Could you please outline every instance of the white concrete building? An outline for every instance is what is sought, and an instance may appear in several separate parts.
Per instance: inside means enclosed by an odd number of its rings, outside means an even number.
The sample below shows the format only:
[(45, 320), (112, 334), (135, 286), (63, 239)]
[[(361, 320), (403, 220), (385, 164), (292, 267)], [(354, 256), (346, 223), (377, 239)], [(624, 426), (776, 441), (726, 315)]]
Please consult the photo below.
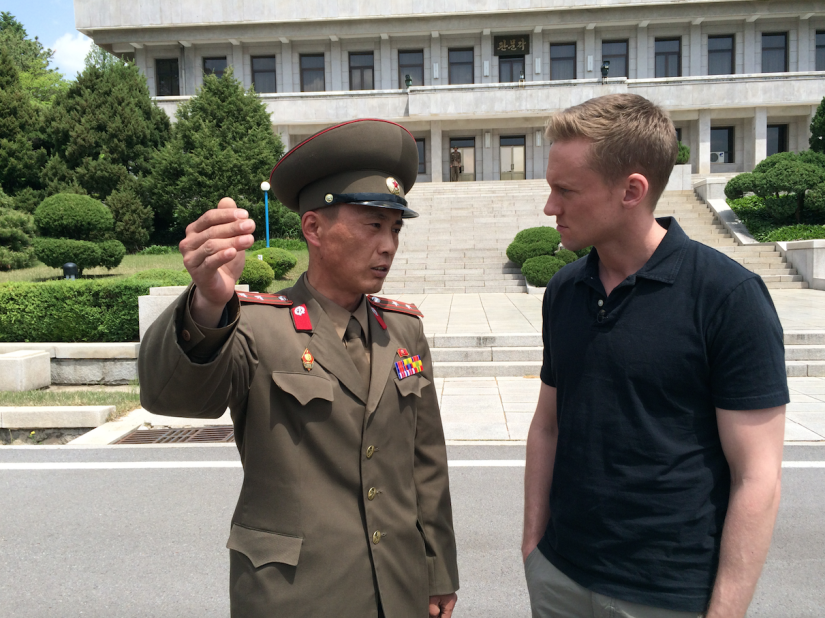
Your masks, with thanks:
[[(271, 113), (273, 126), (288, 147), (326, 126), (357, 117), (382, 117), (404, 124), (420, 141), (420, 181), (449, 181), (449, 147), (462, 149), (464, 166), (461, 180), (543, 178), (549, 146), (541, 136), (545, 118), (552, 112), (605, 93), (628, 92), (640, 94), (668, 108), (684, 143), (690, 146), (693, 171), (700, 174), (747, 171), (770, 153), (807, 149), (811, 117), (825, 94), (825, 2), (809, 0), (758, 1), (726, 0), (404, 0), (75, 0), (76, 27), (99, 45), (117, 54), (133, 55), (159, 105), (172, 116), (178, 103), (194, 94), (208, 71), (220, 73), (230, 65), (246, 87), (254, 85)], [(609, 61), (608, 79), (603, 80), (601, 69)]]

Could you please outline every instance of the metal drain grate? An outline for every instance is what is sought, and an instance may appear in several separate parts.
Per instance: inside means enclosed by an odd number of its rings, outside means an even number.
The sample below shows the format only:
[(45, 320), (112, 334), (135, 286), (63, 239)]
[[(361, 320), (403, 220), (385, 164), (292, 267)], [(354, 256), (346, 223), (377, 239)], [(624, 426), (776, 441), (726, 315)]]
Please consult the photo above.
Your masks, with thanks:
[(225, 443), (234, 442), (234, 426), (211, 426), (209, 427), (195, 428), (137, 429), (133, 431), (113, 444), (150, 444), (173, 443)]

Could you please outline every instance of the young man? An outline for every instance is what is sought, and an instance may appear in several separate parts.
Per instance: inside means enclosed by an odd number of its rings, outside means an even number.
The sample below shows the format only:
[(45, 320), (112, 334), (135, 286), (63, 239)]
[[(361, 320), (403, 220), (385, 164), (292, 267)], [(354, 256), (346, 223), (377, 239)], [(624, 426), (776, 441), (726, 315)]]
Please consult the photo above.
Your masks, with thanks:
[(403, 197), (417, 179), (418, 155), (414, 138), (402, 126), (379, 120), (346, 122), (315, 135), (285, 154), (271, 174), (272, 190), (284, 205), (302, 214), (302, 229), (309, 248), (309, 268), (293, 287), (276, 295), (235, 293), (234, 286), (244, 267), (244, 252), (253, 242), (254, 223), (228, 197), (188, 227), (180, 248), (194, 285), (148, 330), (141, 347), (139, 366), (142, 406), (158, 414), (215, 419), (230, 407), (245, 477), (229, 535), (231, 612), (238, 618), (290, 617), (395, 618), (449, 617), (455, 604), (458, 581), (445, 445), (427, 343), (416, 306), (370, 296), (381, 289), (397, 250), (403, 218), (416, 216)]
[(543, 212), (555, 217), (564, 247), (575, 250), (593, 245), (590, 255), (564, 268), (550, 281), (543, 302), (544, 355), (541, 392), (527, 442), (523, 558), (535, 618), (609, 616), (740, 618), (745, 615), (768, 550), (779, 502), (785, 404), (789, 401), (781, 326), (763, 281), (719, 252), (690, 240), (672, 217), (654, 218), (654, 210), (678, 155), (675, 129), (663, 110), (637, 95), (609, 95), (566, 110), (550, 119), (546, 136), (551, 142), (547, 178), (552, 191)]

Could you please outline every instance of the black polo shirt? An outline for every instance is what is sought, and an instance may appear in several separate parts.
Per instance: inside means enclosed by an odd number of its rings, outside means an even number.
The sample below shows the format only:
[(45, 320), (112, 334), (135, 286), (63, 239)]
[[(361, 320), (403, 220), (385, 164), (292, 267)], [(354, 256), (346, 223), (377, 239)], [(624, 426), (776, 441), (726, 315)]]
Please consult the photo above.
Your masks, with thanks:
[(597, 251), (563, 268), (549, 283), (543, 301), (544, 360), (541, 381), (557, 389), (559, 435), (550, 498), (551, 518), (539, 549), (556, 567), (579, 584), (595, 592), (633, 602), (680, 611), (702, 612), (706, 609), (714, 581), (730, 486), (729, 470), (718, 436), (715, 409), (748, 410), (778, 406), (789, 402), (781, 325), (763, 280), (714, 249), (690, 240), (673, 218), (657, 219), (668, 232), (645, 266), (618, 285), (607, 298), (600, 277)]

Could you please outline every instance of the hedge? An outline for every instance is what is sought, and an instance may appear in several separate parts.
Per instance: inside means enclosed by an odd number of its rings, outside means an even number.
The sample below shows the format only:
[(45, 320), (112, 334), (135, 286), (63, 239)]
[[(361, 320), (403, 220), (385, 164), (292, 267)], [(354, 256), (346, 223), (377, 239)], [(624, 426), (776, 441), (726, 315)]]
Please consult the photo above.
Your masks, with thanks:
[(162, 282), (145, 280), (125, 279), (112, 281), (88, 280), (8, 283), (0, 285), (0, 342), (104, 342), (137, 341), (139, 332), (138, 296), (148, 295), (149, 288), (162, 286)]
[(138, 252), (138, 255), (162, 255), (178, 253), (180, 249), (176, 246), (152, 245)]
[(560, 259), (567, 264), (571, 263), (579, 259), (579, 256), (575, 252), (562, 248), (555, 253), (555, 257)]
[(191, 278), (188, 272), (169, 269), (149, 269), (149, 270), (138, 272), (130, 278), (140, 281), (153, 281), (162, 282), (164, 286), (178, 286), (189, 285), (191, 282)]
[(114, 218), (110, 210), (101, 202), (85, 195), (62, 193), (46, 198), (37, 208), (34, 214), (35, 222), (42, 236), (58, 238), (68, 238), (90, 240), (103, 240), (108, 233), (112, 232), (114, 225)]
[(32, 240), (35, 233), (35, 229), (32, 216), (27, 213), (0, 207), (0, 271), (24, 268), (32, 265), (34, 258), (34, 249), (32, 245)]
[[(290, 251), (295, 251), (306, 250), (307, 246), (305, 241), (297, 239), (270, 238), (270, 248), (275, 248), (284, 249)], [(254, 242), (248, 251), (257, 251), (266, 248), (266, 240), (259, 240)]]
[(513, 241), (524, 244), (540, 242), (546, 242), (558, 245), (561, 241), (561, 236), (555, 228), (544, 226), (538, 227), (528, 228), (517, 233)]
[(800, 224), (798, 225), (786, 226), (773, 230), (765, 235), (765, 242), (780, 242), (800, 240), (825, 239), (825, 225), (820, 225)]
[(566, 265), (564, 261), (556, 257), (547, 255), (543, 255), (527, 260), (522, 267), (522, 273), (529, 284), (538, 287), (545, 287), (556, 273)]
[(273, 269), (264, 261), (255, 259), (247, 259), (241, 276), (238, 282), (240, 284), (248, 284), (250, 291), (265, 292), (275, 278)]
[(85, 269), (99, 266), (101, 259), (101, 253), (99, 245), (93, 242), (81, 240), (71, 240), (60, 238), (35, 238), (34, 243), (36, 258), (48, 266), (60, 269), (65, 263), (72, 262), (76, 264), (81, 275)]
[(525, 243), (514, 241), (508, 246), (506, 253), (507, 257), (518, 266), (522, 266), (527, 259), (543, 255), (547, 255), (552, 256), (558, 248), (558, 244), (544, 241), (529, 243)]
[(260, 260), (266, 263), (272, 268), (275, 279), (280, 279), (297, 264), (297, 258), (291, 253), (285, 249), (273, 248), (258, 250), (247, 255), (247, 259)]

